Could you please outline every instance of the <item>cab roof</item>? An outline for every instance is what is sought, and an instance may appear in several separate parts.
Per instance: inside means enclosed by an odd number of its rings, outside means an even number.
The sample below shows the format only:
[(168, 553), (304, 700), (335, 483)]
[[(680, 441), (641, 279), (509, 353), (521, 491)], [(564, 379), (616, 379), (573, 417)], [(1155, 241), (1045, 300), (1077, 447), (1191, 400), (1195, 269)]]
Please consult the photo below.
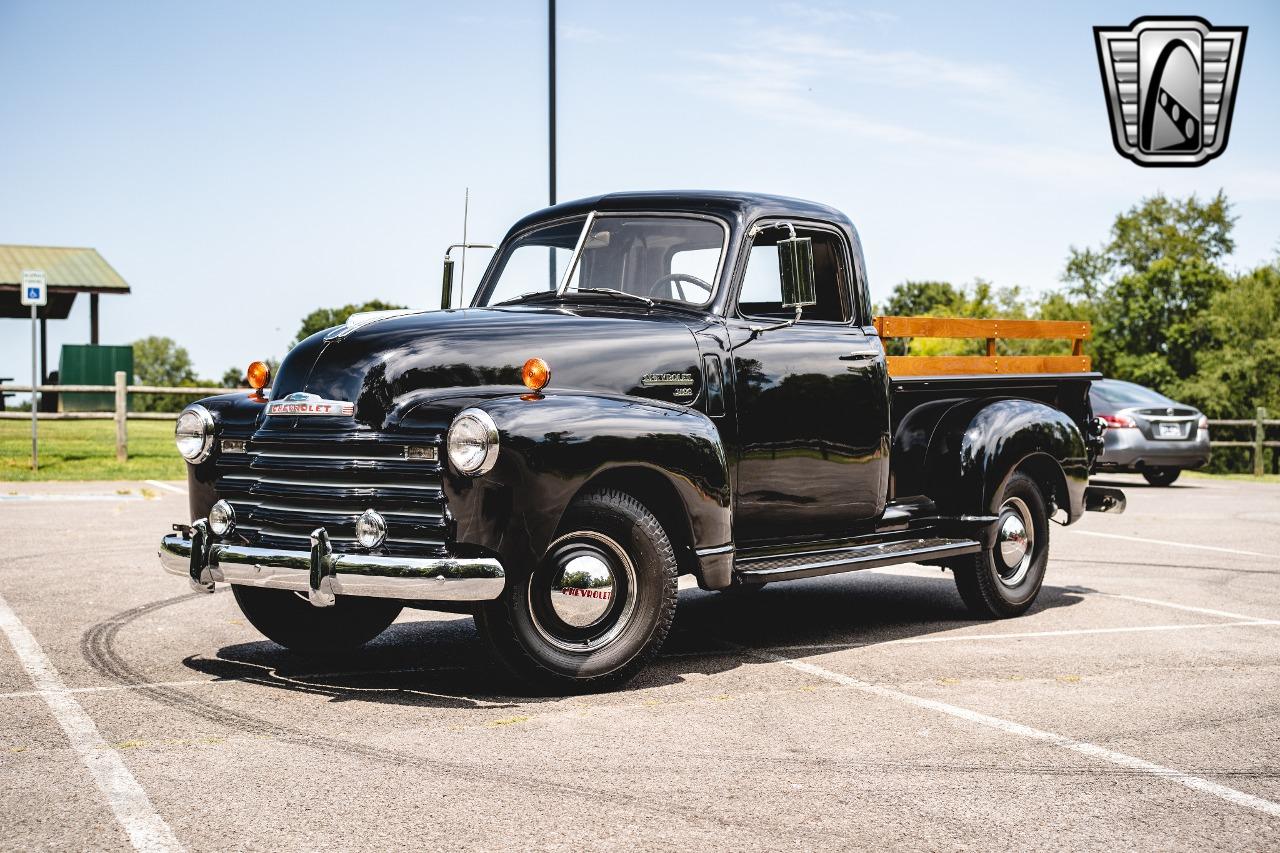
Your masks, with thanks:
[(519, 220), (511, 229), (512, 234), (540, 221), (585, 214), (591, 211), (668, 211), (702, 213), (716, 215), (743, 223), (764, 216), (788, 216), (821, 220), (841, 225), (853, 230), (852, 222), (840, 211), (830, 206), (794, 198), (759, 193), (695, 190), (653, 191), (611, 193), (564, 202), (532, 213)]

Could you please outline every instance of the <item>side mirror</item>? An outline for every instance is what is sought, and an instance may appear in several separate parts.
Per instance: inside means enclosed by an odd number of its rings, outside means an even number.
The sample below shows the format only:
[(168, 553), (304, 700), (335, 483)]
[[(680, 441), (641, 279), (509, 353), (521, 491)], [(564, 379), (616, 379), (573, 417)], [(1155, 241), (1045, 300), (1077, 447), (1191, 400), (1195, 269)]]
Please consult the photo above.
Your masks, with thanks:
[(799, 309), (816, 304), (816, 295), (813, 256), (812, 239), (808, 237), (792, 237), (787, 239), (779, 240), (777, 244), (782, 292), (782, 307)]

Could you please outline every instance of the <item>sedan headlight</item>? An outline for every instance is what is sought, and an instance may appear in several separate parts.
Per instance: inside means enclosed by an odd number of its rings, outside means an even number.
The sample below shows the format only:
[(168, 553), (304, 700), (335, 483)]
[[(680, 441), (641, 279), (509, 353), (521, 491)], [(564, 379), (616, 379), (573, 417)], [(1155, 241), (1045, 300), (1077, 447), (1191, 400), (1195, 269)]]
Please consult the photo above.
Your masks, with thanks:
[(180, 414), (175, 429), (175, 442), (180, 453), (188, 462), (195, 464), (203, 461), (209, 456), (212, 449), (215, 423), (211, 414), (206, 408), (198, 404), (192, 404)]
[(468, 408), (459, 413), (452, 422), (447, 435), (447, 450), (450, 462), (458, 472), (470, 476), (478, 476), (492, 469), (496, 461), (499, 447), (499, 435), (495, 423), (487, 413), (480, 409)]

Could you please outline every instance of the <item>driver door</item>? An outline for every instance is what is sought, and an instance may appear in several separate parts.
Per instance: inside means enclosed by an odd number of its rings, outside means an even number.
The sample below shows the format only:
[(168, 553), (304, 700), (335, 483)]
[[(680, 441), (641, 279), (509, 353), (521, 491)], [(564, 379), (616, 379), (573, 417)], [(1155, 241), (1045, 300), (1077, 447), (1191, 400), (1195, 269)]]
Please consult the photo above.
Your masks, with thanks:
[(806, 308), (799, 323), (752, 334), (751, 327), (771, 326), (795, 316), (793, 309), (783, 308), (776, 242), (787, 233), (774, 228), (759, 233), (753, 242), (739, 292), (737, 316), (731, 325), (735, 347), (733, 360), (739, 440), (734, 521), (735, 540), (741, 544), (833, 539), (859, 532), (883, 512), (888, 470), (888, 389), (885, 357), (879, 338), (863, 331), (852, 300), (854, 274), (844, 236), (834, 230), (797, 228), (798, 236), (813, 238), (816, 305)]

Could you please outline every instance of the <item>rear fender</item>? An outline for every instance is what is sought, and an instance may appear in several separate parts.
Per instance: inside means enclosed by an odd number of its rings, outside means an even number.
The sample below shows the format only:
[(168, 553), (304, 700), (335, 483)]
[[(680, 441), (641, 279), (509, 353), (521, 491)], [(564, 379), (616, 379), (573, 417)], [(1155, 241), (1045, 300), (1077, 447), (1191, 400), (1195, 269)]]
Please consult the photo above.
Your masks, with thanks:
[(928, 446), (926, 468), (931, 474), (930, 497), (956, 513), (986, 513), (1011, 474), (1020, 469), (1032, 476), (1059, 507), (1068, 513), (1067, 524), (1077, 520), (1084, 510), (1084, 492), (1088, 479), (1089, 462), (1085, 440), (1077, 426), (1065, 412), (1040, 402), (1021, 399), (967, 401), (949, 408), (939, 421)]
[[(477, 401), (475, 405), (491, 415), (500, 433), (500, 451), (493, 470), (475, 479), (451, 473), (446, 462), (442, 481), (453, 522), (456, 545), (495, 553), (512, 573), (530, 568), (540, 560), (555, 536), (568, 505), (587, 482), (616, 469), (647, 469), (665, 478), (678, 498), (695, 551), (716, 548), (731, 542), (730, 487), (725, 453), (715, 426), (704, 414), (674, 405), (612, 396), (560, 393), (548, 395), (519, 395)], [(625, 471), (618, 471), (609, 481), (625, 484)]]

